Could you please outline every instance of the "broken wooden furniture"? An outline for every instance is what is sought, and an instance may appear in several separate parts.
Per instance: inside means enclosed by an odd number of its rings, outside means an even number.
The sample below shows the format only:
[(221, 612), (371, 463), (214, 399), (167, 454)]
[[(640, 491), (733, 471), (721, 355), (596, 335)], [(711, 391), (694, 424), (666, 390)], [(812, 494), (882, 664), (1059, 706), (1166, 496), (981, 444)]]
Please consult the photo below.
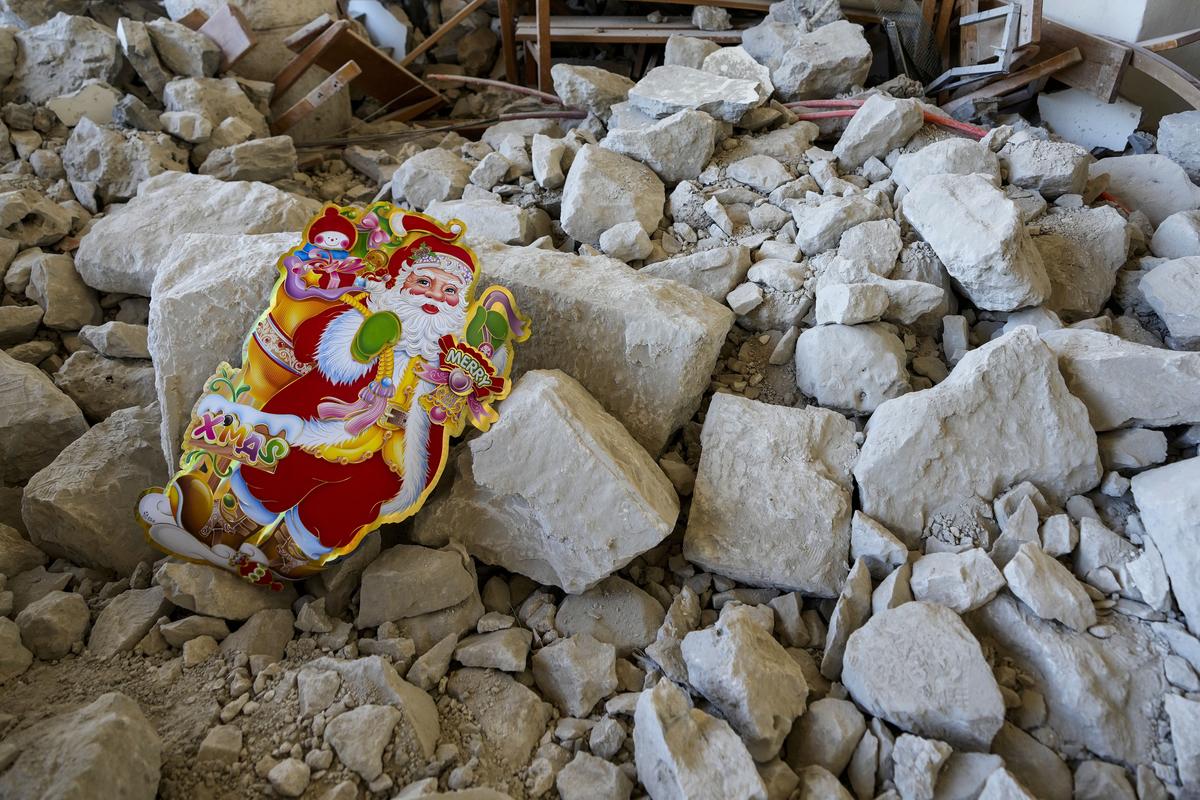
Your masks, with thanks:
[(523, 16), (518, 19), (515, 32), (515, 40), (534, 44), (536, 51), (534, 58), (538, 67), (538, 88), (544, 91), (552, 91), (553, 87), (550, 75), (552, 44), (562, 42), (604, 44), (663, 44), (673, 35), (682, 35), (706, 39), (722, 45), (740, 45), (743, 30), (752, 23), (742, 23), (727, 31), (703, 31), (692, 26), (689, 18), (653, 23), (642, 17), (590, 16), (550, 16), (549, 0), (537, 0), (537, 15), (533, 17)]
[(289, 128), (347, 85), (351, 86), (378, 101), (389, 112), (378, 119), (410, 120), (448, 101), (443, 95), (374, 45), (357, 30), (349, 20), (334, 20), (327, 15), (323, 15), (286, 38), (285, 45), (297, 54), (275, 77), (275, 96), (280, 96), (296, 83), (309, 67), (315, 65), (331, 73), (322, 84), (276, 118), (276, 125), (286, 121)]
[(222, 60), (219, 68), (221, 72), (229, 70), (257, 44), (257, 39), (243, 13), (236, 7), (226, 4), (210, 17), (199, 9), (194, 9), (178, 21), (191, 29), (206, 35), (217, 44), (222, 54)]

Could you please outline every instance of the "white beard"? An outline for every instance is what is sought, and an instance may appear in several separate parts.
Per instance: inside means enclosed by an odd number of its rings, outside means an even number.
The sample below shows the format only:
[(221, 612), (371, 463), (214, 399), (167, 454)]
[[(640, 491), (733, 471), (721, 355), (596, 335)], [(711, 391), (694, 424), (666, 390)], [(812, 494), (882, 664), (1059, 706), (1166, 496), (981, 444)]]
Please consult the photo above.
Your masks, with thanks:
[[(444, 334), (459, 334), (463, 329), (466, 318), (466, 309), (461, 300), (457, 306), (450, 306), (422, 296), (415, 295), (403, 289), (392, 289), (372, 296), (370, 304), (373, 310), (386, 310), (395, 313), (400, 319), (402, 326), (401, 338), (396, 347), (411, 357), (420, 356), (428, 362), (436, 362), (439, 352), (438, 341)], [(439, 307), (439, 313), (427, 314), (422, 307), (425, 303)]]

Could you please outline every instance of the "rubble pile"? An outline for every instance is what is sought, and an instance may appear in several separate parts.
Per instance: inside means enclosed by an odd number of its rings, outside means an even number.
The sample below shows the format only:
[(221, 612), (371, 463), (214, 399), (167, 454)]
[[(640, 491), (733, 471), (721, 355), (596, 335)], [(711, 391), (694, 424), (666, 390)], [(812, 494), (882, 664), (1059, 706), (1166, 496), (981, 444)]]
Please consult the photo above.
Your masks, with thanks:
[[(326, 115), (305, 125), (373, 137), (334, 148), (270, 132), (270, 83), (285, 36), (334, 3), (246, 3), (263, 40), (244, 63), (222, 72), (220, 52), (177, 20), (202, 3), (167, 1), (164, 18), (135, 3), (32, 2), (1, 2), (0, 73), (0, 798), (599, 798), (1159, 799), (1200, 794), (1200, 201), (1193, 119), (1165, 122), (1160, 152), (1099, 157), (1015, 115), (978, 138), (928, 121), (942, 112), (898, 86), (865, 89), (873, 54), (863, 30), (823, 3), (783, 0), (733, 48), (676, 36), (660, 64), (635, 81), (596, 66), (554, 65), (554, 90), (586, 119), (517, 119), (490, 125), (478, 140), (401, 123)], [(497, 425), (453, 450), (442, 485), (413, 521), (385, 527), (322, 574), (272, 593), (209, 567), (165, 559), (145, 542), (133, 511), (142, 490), (167, 480), (191, 406), (216, 362), (234, 361), (276, 278), (276, 260), (324, 201), (364, 202), (382, 194), (409, 208), (465, 222), (487, 282), (508, 285), (535, 327)], [(434, 60), (467, 74), (491, 74), (497, 35), (479, 19), (432, 49)], [(849, 121), (803, 120), (786, 102), (839, 97), (863, 101)], [(461, 90), (454, 115), (477, 112), (494, 97)], [(712, 9), (696, 9), (705, 28), (729, 23)]]

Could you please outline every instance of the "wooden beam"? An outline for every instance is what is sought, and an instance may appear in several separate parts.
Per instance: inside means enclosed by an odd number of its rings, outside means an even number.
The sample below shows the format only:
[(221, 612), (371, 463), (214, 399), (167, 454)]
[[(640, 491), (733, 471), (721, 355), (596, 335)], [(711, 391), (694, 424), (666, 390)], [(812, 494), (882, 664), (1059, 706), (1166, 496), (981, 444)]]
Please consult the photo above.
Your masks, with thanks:
[(552, 41), (550, 0), (536, 0), (536, 17), (537, 35), (536, 42), (538, 54), (538, 87), (541, 91), (548, 92), (553, 91), (551, 55), (551, 45)]
[(1082, 61), (1082, 55), (1076, 47), (1069, 51), (1052, 57), (1033, 66), (1019, 71), (952, 101), (943, 106), (943, 110), (951, 116), (961, 109), (970, 107), (975, 100), (1001, 96), (1022, 88), (1041, 78), (1055, 73), (1060, 70)]
[(1142, 41), (1136, 45), (1152, 52), (1161, 52), (1173, 50), (1200, 41), (1200, 28), (1197, 28)]
[[(683, 35), (706, 39), (721, 44), (740, 45), (743, 30), (752, 23), (745, 22), (735, 23), (734, 29), (723, 31), (702, 31), (691, 26), (690, 21), (684, 19), (674, 22), (652, 23), (642, 17), (554, 16), (550, 17), (550, 38), (553, 42), (655, 44), (665, 43), (671, 35)], [(537, 42), (537, 18), (525, 16), (519, 18), (516, 30), (516, 41)]]
[[(960, 33), (959, 66), (974, 66), (978, 64), (979, 58), (978, 37), (975, 25), (960, 26)], [(979, 12), (979, 0), (959, 0), (958, 7), (958, 13), (960, 17), (973, 14)]]
[(938, 0), (922, 0), (921, 5), (922, 18), (926, 27), (932, 31), (936, 23), (937, 7)]
[(471, 0), (466, 5), (427, 37), (421, 44), (414, 48), (399, 61), (400, 66), (406, 67), (422, 54), (431, 48), (443, 37), (457, 26), (473, 12), (481, 6), (485, 0)]
[(282, 40), (285, 47), (295, 52), (301, 50), (312, 41), (335, 20), (327, 13), (323, 13)]
[[(696, 3), (692, 0), (634, 0), (634, 2), (646, 2), (650, 3), (695, 6), (713, 6), (730, 10), (740, 10), (753, 11), (765, 14), (768, 12), (773, 0), (700, 0)], [(846, 11), (848, 18), (854, 12)]]
[(273, 135), (283, 134), (339, 92), (346, 88), (350, 82), (361, 74), (361, 69), (352, 59), (335, 71), (305, 96), (273, 121), (271, 125), (271, 131)]
[(1131, 67), (1153, 78), (1176, 94), (1195, 109), (1200, 111), (1200, 79), (1170, 61), (1160, 54), (1138, 45), (1132, 45)]
[(1116, 99), (1122, 79), (1129, 65), (1132, 51), (1129, 44), (1085, 33), (1046, 17), (1043, 22), (1041, 47), (1044, 54), (1051, 55), (1078, 49), (1083, 56), (1082, 62), (1061, 70), (1054, 75), (1055, 79), (1069, 86), (1092, 94), (1106, 103), (1111, 103)]
[(344, 31), (349, 28), (351, 23), (347, 20), (338, 20), (324, 29), (319, 35), (310, 39), (300, 52), (287, 63), (274, 78), (275, 96), (280, 97), (295, 84), (331, 43)]
[(520, 75), (518, 71), (515, 32), (515, 17), (514, 0), (498, 0), (499, 25), (500, 29), (502, 57), (508, 82), (515, 84), (520, 84)]

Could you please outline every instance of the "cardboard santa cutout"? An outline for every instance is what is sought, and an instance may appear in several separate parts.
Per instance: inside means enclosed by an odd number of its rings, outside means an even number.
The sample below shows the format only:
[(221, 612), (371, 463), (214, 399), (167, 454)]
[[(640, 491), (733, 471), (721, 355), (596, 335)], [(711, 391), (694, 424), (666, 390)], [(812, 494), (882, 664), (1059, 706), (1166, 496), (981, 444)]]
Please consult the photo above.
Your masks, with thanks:
[(283, 580), (301, 579), (354, 550), (363, 537), (384, 523), (402, 520), (419, 510), (444, 469), (450, 436), (460, 435), (467, 424), (485, 431), (497, 417), (494, 403), (508, 395), (514, 343), (527, 340), (531, 329), (508, 290), (492, 285), (473, 300), (479, 262), (461, 240), (466, 228), (457, 219), (445, 224), (385, 202), (364, 208), (328, 206), (306, 227), (304, 240), (279, 259), (280, 274), (268, 308), (249, 332), (240, 369), (221, 363), (196, 404), (182, 444), (181, 470), (166, 487), (146, 491), (137, 510), (151, 544), (180, 558), (228, 569), (251, 581), (280, 590)]

